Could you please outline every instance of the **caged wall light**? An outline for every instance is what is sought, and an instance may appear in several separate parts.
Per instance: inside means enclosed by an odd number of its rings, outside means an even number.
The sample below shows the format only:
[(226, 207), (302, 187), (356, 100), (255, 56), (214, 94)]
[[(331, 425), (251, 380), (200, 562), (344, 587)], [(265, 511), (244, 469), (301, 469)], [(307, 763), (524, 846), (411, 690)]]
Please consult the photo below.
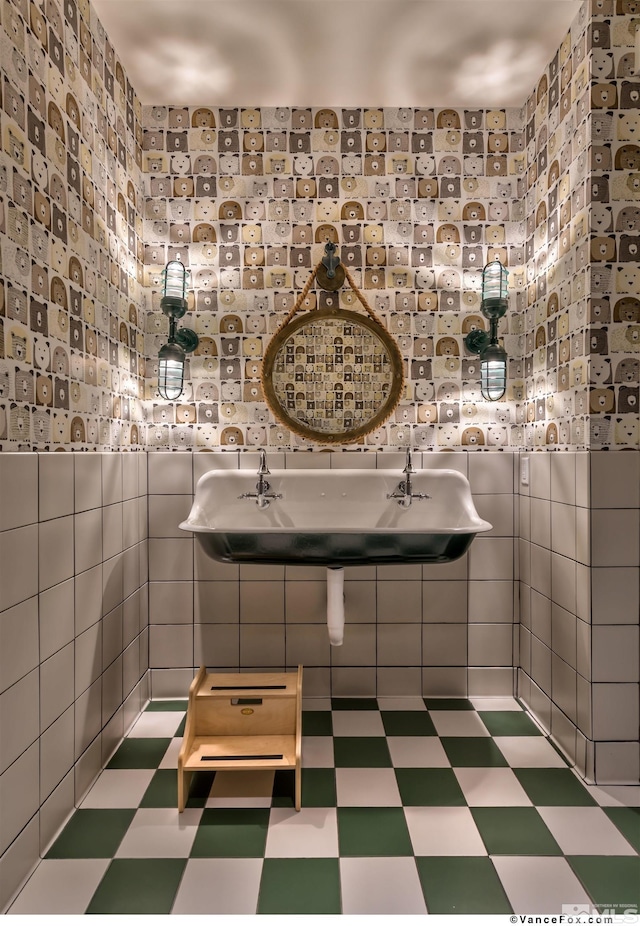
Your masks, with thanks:
[(183, 317), (187, 310), (187, 300), (186, 296), (188, 272), (180, 260), (171, 260), (166, 266), (162, 274), (162, 296), (160, 304), (162, 311), (169, 319), (169, 341), (159, 350), (158, 383), (158, 391), (162, 398), (172, 401), (177, 400), (183, 392), (184, 373), (186, 354), (192, 352), (197, 347), (199, 340), (195, 332), (188, 328), (177, 329), (177, 320)]
[(474, 329), (464, 339), (466, 347), (469, 351), (480, 355), (481, 375), (481, 391), (483, 398), (489, 401), (498, 401), (506, 392), (507, 354), (499, 342), (497, 330), (499, 320), (506, 312), (508, 306), (507, 287), (508, 272), (497, 258), (484, 267), (482, 278), (482, 298), (481, 311), (489, 321), (489, 332), (479, 329)]

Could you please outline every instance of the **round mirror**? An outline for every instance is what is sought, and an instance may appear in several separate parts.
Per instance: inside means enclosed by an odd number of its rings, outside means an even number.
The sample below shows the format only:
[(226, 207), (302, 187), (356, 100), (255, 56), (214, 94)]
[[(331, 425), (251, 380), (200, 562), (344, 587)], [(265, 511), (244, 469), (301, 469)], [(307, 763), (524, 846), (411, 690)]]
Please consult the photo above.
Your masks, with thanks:
[(396, 343), (387, 331), (369, 316), (345, 309), (320, 309), (295, 317), (278, 332), (267, 347), (263, 362), (262, 383), (266, 402), (276, 418), (292, 432), (310, 440), (325, 444), (354, 442), (383, 424), (396, 408), (403, 391), (403, 361)]

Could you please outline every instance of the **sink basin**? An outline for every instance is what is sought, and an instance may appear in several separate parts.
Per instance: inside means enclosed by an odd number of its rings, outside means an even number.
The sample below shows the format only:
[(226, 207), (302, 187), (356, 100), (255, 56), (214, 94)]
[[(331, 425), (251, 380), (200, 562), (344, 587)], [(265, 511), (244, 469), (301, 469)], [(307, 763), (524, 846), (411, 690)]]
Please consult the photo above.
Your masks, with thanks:
[(386, 496), (396, 491), (404, 476), (397, 470), (290, 470), (275, 471), (268, 475), (269, 493), (283, 496), (269, 502), (268, 507), (260, 508), (255, 499), (239, 498), (243, 493), (255, 493), (257, 477), (252, 471), (212, 471), (199, 479), (189, 518), (179, 525), (182, 530), (194, 532), (204, 551), (213, 559), (229, 563), (343, 566), (406, 563), (445, 563), (464, 555), (477, 533), (488, 531), (493, 526), (479, 517), (474, 506), (468, 480), (455, 470), (421, 470), (412, 476), (412, 492), (431, 496), (427, 499), (414, 499), (407, 508)]

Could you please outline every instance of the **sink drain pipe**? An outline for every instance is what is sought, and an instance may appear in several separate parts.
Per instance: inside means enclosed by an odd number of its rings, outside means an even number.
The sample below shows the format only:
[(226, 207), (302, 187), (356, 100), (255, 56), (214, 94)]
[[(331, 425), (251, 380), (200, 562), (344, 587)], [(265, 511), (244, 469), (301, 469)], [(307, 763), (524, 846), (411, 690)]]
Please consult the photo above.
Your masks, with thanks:
[(343, 644), (345, 612), (344, 607), (344, 567), (328, 567), (326, 575), (327, 583), (327, 622), (330, 644), (335, 647)]

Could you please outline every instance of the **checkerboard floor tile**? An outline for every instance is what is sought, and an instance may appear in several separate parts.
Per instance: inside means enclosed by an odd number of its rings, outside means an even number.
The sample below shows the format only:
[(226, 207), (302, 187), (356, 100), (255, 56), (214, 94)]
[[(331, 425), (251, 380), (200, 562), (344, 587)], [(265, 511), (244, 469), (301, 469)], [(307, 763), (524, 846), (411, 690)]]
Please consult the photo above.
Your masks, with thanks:
[(193, 778), (186, 810), (178, 815), (176, 762), (184, 724), (185, 701), (157, 701), (148, 705), (7, 912), (18, 914), (386, 914), (561, 914), (563, 905), (602, 909), (640, 907), (640, 788), (585, 786), (515, 699), (333, 698), (303, 703), (302, 810), (294, 811), (292, 772), (197, 773)]

